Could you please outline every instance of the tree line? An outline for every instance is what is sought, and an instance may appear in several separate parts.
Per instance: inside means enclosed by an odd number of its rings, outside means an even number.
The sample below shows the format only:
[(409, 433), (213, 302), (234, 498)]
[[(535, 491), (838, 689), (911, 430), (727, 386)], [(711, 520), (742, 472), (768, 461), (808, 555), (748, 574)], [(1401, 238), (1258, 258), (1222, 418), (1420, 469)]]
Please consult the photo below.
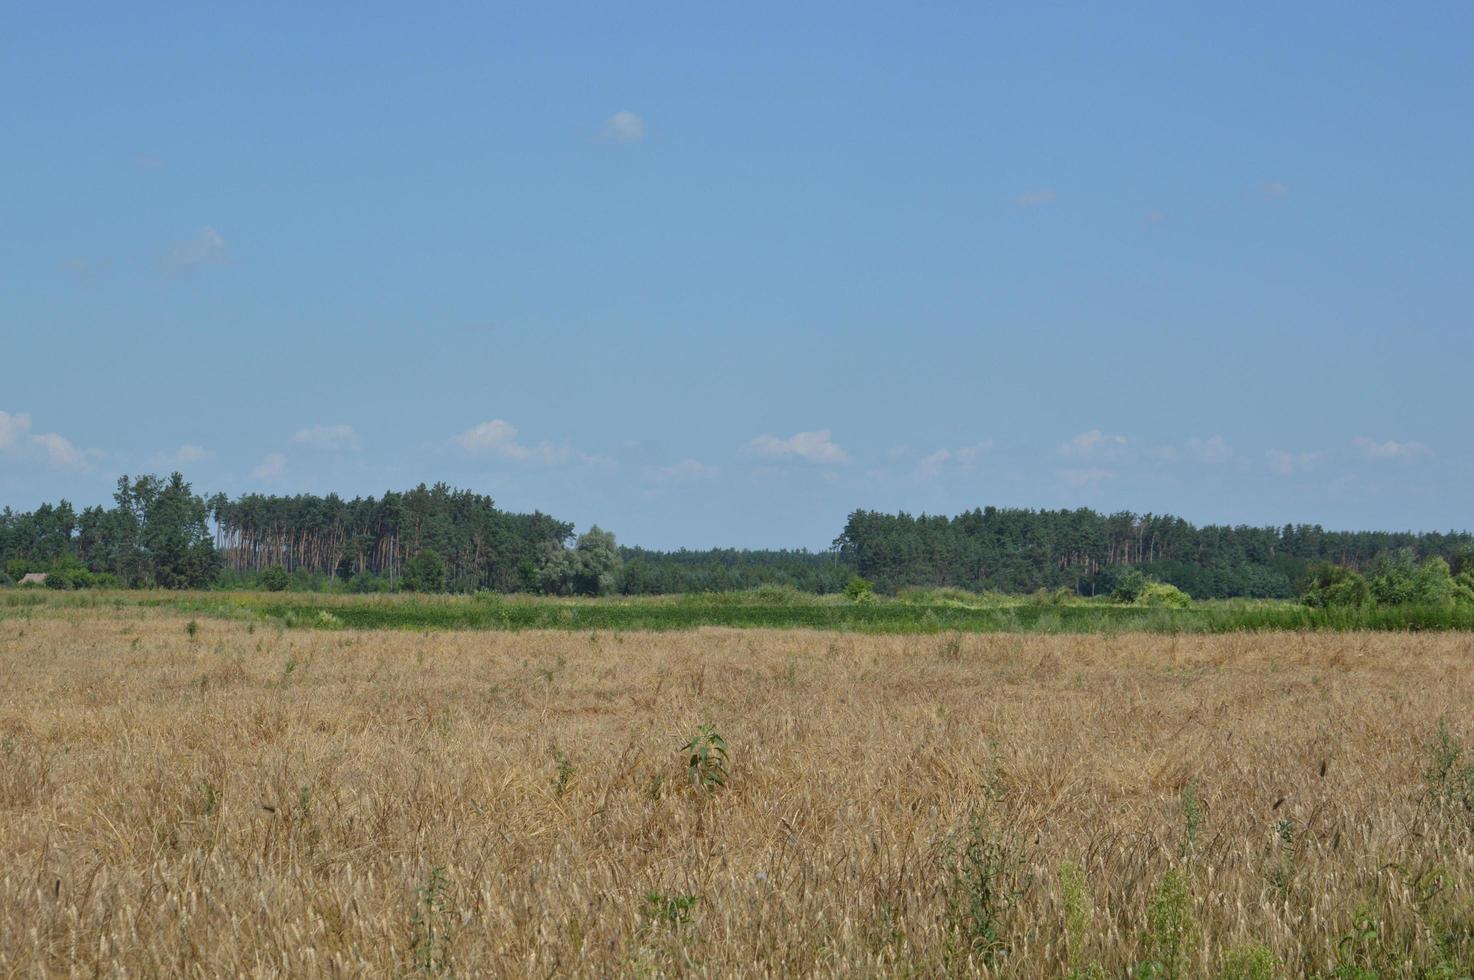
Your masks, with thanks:
[(42, 505), (31, 513), (0, 509), (0, 576), (13, 583), (29, 572), (45, 572), (52, 587), (103, 586), (201, 588), (213, 586), (318, 587), (328, 581), (355, 591), (380, 591), (402, 587), (460, 591), (538, 589), (544, 579), (543, 568), (572, 536), (573, 525), (541, 513), (513, 514), (496, 508), (491, 498), (440, 483), (374, 497), (244, 495), (233, 500), (220, 493), (205, 499), (177, 472), (166, 479), (151, 475), (119, 478), (112, 508), (93, 506), (79, 512), (67, 501)]
[[(549, 545), (559, 548), (572, 536), (573, 525), (540, 512), (519, 514), (499, 510), (490, 497), (440, 484), (346, 500), (335, 494), (280, 496), (248, 494), (232, 500), (218, 493), (208, 503), (215, 523), (215, 544), (226, 570), (241, 582), (274, 566), (302, 580), (318, 576), (350, 581), (358, 591), (374, 591), (409, 578), (416, 586), (427, 571), (441, 589), (460, 592), (480, 590), (513, 591), (535, 587)], [(410, 563), (423, 551), (438, 557), (442, 572), (436, 576), (432, 558), (411, 572)]]
[(1405, 552), (1421, 558), (1439, 556), (1451, 562), (1474, 547), (1474, 537), (1466, 533), (1358, 532), (1329, 531), (1318, 525), (1267, 527), (1206, 525), (1199, 528), (1177, 516), (1124, 512), (1102, 514), (1087, 508), (1068, 510), (1003, 509), (990, 507), (967, 511), (955, 517), (854, 511), (835, 544), (845, 564), (886, 592), (909, 586), (949, 586), (1017, 594), (1064, 587), (1085, 595), (1112, 593), (1128, 568), (1177, 587), (1196, 598), (1255, 597), (1290, 598), (1299, 592), (1313, 567), (1323, 562), (1363, 571), (1381, 555)]
[(575, 539), (572, 524), (540, 512), (520, 514), (500, 510), (490, 497), (440, 483), (368, 497), (197, 494), (180, 474), (119, 478), (112, 505), (77, 510), (65, 500), (24, 513), (0, 509), (0, 584), (17, 581), (28, 572), (46, 572), (52, 586), (335, 588), (347, 591), (478, 591), (637, 595), (732, 591), (777, 584), (819, 594), (840, 592), (858, 574), (884, 593), (911, 587), (957, 587), (1017, 594), (1063, 588), (1083, 595), (1114, 594), (1127, 574), (1170, 584), (1196, 598), (1253, 597), (1290, 598), (1305, 591), (1325, 563), (1362, 573), (1393, 554), (1414, 562), (1439, 557), (1457, 573), (1474, 565), (1474, 537), (1467, 533), (1339, 532), (1312, 525), (1198, 527), (1177, 516), (1123, 512), (978, 508), (953, 517), (855, 510), (830, 551), (718, 549), (664, 551), (618, 546), (613, 534), (595, 527)]

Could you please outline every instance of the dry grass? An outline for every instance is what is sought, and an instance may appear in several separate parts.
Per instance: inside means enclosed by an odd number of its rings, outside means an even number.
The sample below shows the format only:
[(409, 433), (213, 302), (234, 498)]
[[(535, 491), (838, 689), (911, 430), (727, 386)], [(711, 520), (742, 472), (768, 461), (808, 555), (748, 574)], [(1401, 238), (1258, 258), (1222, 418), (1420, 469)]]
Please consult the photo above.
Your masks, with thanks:
[[(1248, 977), (1253, 943), (1269, 948), (1276, 975), (1415, 975), (1473, 957), (1474, 820), (1459, 800), (1432, 801), (1425, 776), (1440, 716), (1467, 739), (1474, 696), (1474, 649), (1467, 634), (865, 637), (830, 633), (710, 630), (661, 634), (301, 632), (206, 620), (191, 638), (181, 616), (132, 608), (0, 624), (0, 974), (155, 975), (898, 975), (1120, 976), (1155, 955), (1165, 976), (1219, 976), (1230, 950)], [(725, 788), (692, 789), (679, 747), (706, 721), (726, 738), (732, 758)]]

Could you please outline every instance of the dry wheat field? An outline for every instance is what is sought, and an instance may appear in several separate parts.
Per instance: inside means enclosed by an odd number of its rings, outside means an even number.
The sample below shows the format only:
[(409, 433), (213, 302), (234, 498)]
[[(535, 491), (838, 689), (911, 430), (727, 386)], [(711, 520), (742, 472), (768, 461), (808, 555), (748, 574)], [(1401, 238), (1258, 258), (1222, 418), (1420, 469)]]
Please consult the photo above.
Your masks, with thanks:
[(877, 637), (838, 633), (722, 630), (658, 633), (365, 632), (291, 629), (128, 607), (0, 620), (0, 976), (574, 976), (1467, 977), (1474, 948), (1474, 771), (1459, 741), (1474, 738), (1474, 641), (1466, 634), (1307, 634)]

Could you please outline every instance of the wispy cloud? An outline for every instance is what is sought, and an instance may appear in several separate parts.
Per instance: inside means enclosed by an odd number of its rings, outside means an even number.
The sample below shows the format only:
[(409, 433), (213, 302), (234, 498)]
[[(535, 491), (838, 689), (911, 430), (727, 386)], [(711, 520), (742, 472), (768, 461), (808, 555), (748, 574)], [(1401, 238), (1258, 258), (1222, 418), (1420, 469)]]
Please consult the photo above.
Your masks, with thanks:
[(225, 259), (228, 245), (222, 235), (210, 226), (203, 226), (194, 237), (175, 246), (165, 258), (165, 268), (171, 271), (180, 271), (189, 268), (218, 263)]
[(1098, 428), (1079, 433), (1067, 442), (1060, 445), (1058, 451), (1060, 455), (1069, 458), (1084, 460), (1115, 460), (1126, 450), (1128, 439), (1121, 435), (1107, 434)]
[(1267, 456), (1271, 470), (1283, 476), (1290, 476), (1316, 469), (1327, 455), (1322, 451), (1301, 451), (1295, 452), (1280, 450), (1269, 450)]
[(42, 433), (31, 437), (33, 443), (44, 450), (51, 465), (62, 468), (79, 468), (85, 465), (85, 454), (70, 441), (57, 433)]
[(1016, 197), (1014, 202), (1017, 207), (1025, 209), (1051, 205), (1056, 202), (1056, 193), (1051, 189), (1039, 189), (1026, 191)]
[(1400, 460), (1406, 461), (1433, 456), (1432, 450), (1425, 443), (1414, 441), (1404, 442), (1390, 441), (1380, 442), (1367, 437), (1358, 437), (1352, 440), (1353, 449), (1364, 459), (1378, 461)]
[(501, 419), (493, 419), (476, 425), (453, 438), (469, 456), (492, 455), (505, 459), (532, 464), (552, 465), (574, 461), (597, 462), (598, 458), (578, 451), (569, 446), (555, 444), (545, 440), (534, 444), (526, 444), (518, 440), (518, 428), (511, 423)]
[(29, 413), (23, 413), (11, 414), (0, 410), (0, 450), (12, 448), (21, 442), (25, 438), (31, 427), (32, 421)]
[(31, 433), (33, 422), (30, 413), (10, 413), (0, 410), (0, 451), (11, 452), (23, 457), (40, 452), (50, 466), (65, 469), (79, 469), (87, 465), (89, 455), (99, 454), (80, 449), (69, 439), (55, 432)]
[(298, 431), (292, 436), (292, 442), (315, 450), (337, 452), (356, 450), (361, 447), (361, 439), (350, 424), (315, 425)]
[(252, 472), (252, 477), (259, 480), (269, 480), (278, 478), (284, 474), (287, 464), (287, 457), (280, 453), (268, 453), (262, 461)]
[(940, 475), (949, 465), (965, 469), (972, 467), (981, 456), (994, 448), (994, 442), (990, 439), (967, 446), (955, 448), (941, 448), (922, 458), (918, 465), (918, 470), (923, 477), (931, 478)]
[(642, 140), (645, 134), (645, 122), (638, 114), (627, 110), (620, 110), (606, 119), (601, 128), (601, 137), (607, 141), (622, 143), (633, 143)]
[(214, 458), (214, 453), (196, 444), (185, 444), (172, 452), (155, 454), (151, 461), (154, 466), (179, 466), (207, 460)]
[(1266, 200), (1275, 200), (1287, 198), (1290, 194), (1290, 187), (1283, 182), (1276, 180), (1268, 180), (1261, 183), (1257, 189), (1258, 196)]
[(1230, 461), (1234, 456), (1234, 450), (1220, 435), (1213, 435), (1205, 439), (1197, 437), (1190, 438), (1185, 445), (1186, 454), (1195, 461), (1210, 464), (1221, 464)]
[(166, 165), (165, 161), (157, 155), (152, 153), (136, 153), (133, 158), (134, 167), (144, 171), (159, 171), (164, 169)]
[(763, 434), (752, 439), (745, 448), (748, 454), (769, 459), (795, 458), (818, 463), (847, 463), (850, 456), (833, 441), (831, 431), (826, 429), (798, 433), (786, 438), (780, 438), (770, 434)]

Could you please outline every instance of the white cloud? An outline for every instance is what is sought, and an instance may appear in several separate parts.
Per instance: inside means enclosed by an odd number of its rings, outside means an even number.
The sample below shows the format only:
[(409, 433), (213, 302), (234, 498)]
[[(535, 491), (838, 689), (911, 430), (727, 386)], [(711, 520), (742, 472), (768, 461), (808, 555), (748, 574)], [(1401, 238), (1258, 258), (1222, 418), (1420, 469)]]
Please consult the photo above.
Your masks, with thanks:
[(165, 264), (171, 271), (223, 261), (226, 253), (226, 241), (216, 230), (209, 226), (203, 226), (193, 238), (174, 247), (166, 257)]
[(1289, 476), (1315, 469), (1327, 454), (1319, 451), (1308, 451), (1292, 452), (1280, 450), (1270, 450), (1267, 454), (1271, 469), (1283, 476)]
[(280, 453), (268, 453), (262, 461), (252, 472), (252, 477), (256, 479), (265, 480), (275, 479), (284, 473), (287, 463), (287, 457)]
[(611, 115), (604, 123), (601, 129), (601, 134), (604, 139), (612, 142), (631, 143), (641, 141), (645, 134), (645, 123), (639, 115), (627, 110), (622, 110)]
[(52, 466), (63, 468), (78, 468), (86, 466), (89, 453), (80, 449), (66, 437), (54, 432), (31, 434), (32, 418), (29, 413), (8, 413), (0, 410), (0, 450), (34, 454), (37, 449), (44, 453), (47, 461)]
[(505, 420), (495, 419), (478, 424), (453, 438), (469, 455), (493, 454), (509, 460), (547, 465), (562, 463), (577, 458), (587, 462), (595, 462), (595, 458), (579, 453), (568, 447), (542, 441), (534, 445), (528, 445), (517, 441), (518, 428)]
[(1056, 193), (1051, 189), (1028, 190), (1016, 197), (1014, 202), (1017, 207), (1026, 209), (1054, 204), (1056, 200)]
[(944, 447), (922, 458), (918, 466), (923, 475), (930, 477), (938, 475), (947, 462), (952, 459), (952, 453)]
[(341, 424), (317, 425), (299, 430), (292, 437), (291, 441), (295, 444), (318, 450), (338, 452), (359, 449), (361, 440), (351, 425)]
[(1094, 486), (1114, 477), (1114, 471), (1100, 467), (1083, 467), (1081, 468), (1066, 468), (1059, 471), (1060, 475), (1068, 485), (1074, 488), (1085, 488)]
[(209, 458), (212, 454), (200, 446), (192, 444), (185, 444), (180, 447), (173, 456), (178, 462), (195, 462)]
[(1390, 441), (1382, 442), (1366, 437), (1357, 437), (1351, 443), (1361, 457), (1368, 460), (1382, 461), (1387, 460), (1411, 460), (1433, 456), (1432, 450), (1426, 445), (1418, 441), (1402, 442)]
[(813, 462), (832, 463), (844, 463), (849, 461), (849, 455), (832, 440), (830, 429), (797, 433), (785, 439), (768, 434), (759, 435), (747, 444), (746, 450), (749, 454), (765, 458), (778, 459), (794, 457)]
[(666, 466), (650, 466), (644, 468), (643, 475), (648, 482), (661, 484), (694, 482), (715, 477), (718, 472), (716, 468), (688, 458)]
[(1066, 457), (1085, 460), (1111, 460), (1119, 457), (1126, 447), (1128, 441), (1125, 436), (1104, 434), (1099, 428), (1077, 434), (1069, 442), (1059, 445), (1059, 454)]
[(156, 466), (178, 466), (214, 458), (214, 453), (200, 446), (193, 444), (184, 444), (172, 453), (156, 453), (152, 459), (152, 464)]
[(86, 461), (83, 452), (67, 439), (56, 433), (42, 433), (31, 437), (32, 442), (44, 449), (51, 465), (66, 468), (82, 467)]
[(1288, 197), (1290, 193), (1290, 189), (1287, 184), (1277, 180), (1269, 180), (1260, 184), (1257, 191), (1261, 197), (1268, 200), (1282, 199)]
[(1205, 439), (1194, 437), (1188, 440), (1186, 444), (1186, 453), (1193, 459), (1199, 462), (1210, 464), (1218, 464), (1225, 463), (1233, 458), (1234, 452), (1231, 446), (1219, 435), (1214, 435)]
[(13, 415), (4, 411), (0, 411), (0, 449), (7, 449), (12, 447), (28, 433), (31, 426), (31, 416), (27, 413), (18, 413)]
[(990, 451), (994, 446), (993, 440), (985, 440), (972, 445), (956, 448), (942, 448), (922, 458), (917, 466), (922, 475), (928, 478), (938, 476), (948, 464), (955, 464), (965, 469), (971, 467), (980, 456)]

